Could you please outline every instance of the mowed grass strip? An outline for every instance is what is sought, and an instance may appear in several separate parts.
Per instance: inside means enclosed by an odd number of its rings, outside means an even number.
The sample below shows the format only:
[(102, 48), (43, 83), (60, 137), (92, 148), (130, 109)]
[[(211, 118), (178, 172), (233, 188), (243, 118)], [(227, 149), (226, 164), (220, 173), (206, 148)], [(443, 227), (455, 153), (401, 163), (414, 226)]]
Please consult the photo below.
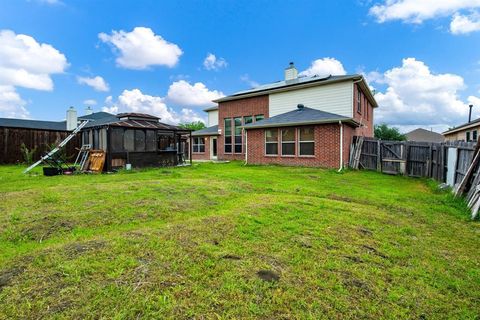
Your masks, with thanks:
[(320, 169), (250, 166), (234, 162), (226, 164), (196, 164), (192, 167), (153, 169), (106, 175), (44, 177), (40, 175), (21, 175), (22, 167), (0, 166), (0, 318), (10, 319), (41, 318), (267, 318), (271, 319), (310, 318), (457, 318), (474, 319), (479, 316), (480, 282), (479, 223), (470, 221), (465, 204), (448, 193), (436, 191), (435, 182), (383, 175), (373, 172), (338, 172)]

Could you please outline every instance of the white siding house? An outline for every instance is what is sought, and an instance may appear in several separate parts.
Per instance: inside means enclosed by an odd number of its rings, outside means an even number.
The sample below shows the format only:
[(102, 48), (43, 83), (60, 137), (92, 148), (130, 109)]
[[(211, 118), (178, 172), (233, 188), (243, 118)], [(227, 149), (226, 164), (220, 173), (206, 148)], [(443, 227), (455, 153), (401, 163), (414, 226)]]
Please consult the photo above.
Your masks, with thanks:
[(271, 117), (291, 111), (296, 109), (298, 104), (302, 104), (310, 108), (315, 109), (348, 117), (353, 117), (353, 81), (348, 81), (319, 86), (311, 87), (300, 90), (294, 90), (269, 94), (269, 116)]

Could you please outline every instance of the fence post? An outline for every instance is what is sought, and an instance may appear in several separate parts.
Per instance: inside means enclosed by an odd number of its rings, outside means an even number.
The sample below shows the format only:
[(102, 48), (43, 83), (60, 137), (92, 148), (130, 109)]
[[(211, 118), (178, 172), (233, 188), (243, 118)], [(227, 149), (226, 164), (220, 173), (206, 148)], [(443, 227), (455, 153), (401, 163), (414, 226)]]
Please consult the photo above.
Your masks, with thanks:
[(408, 159), (408, 143), (406, 142), (402, 142), (401, 145), (401, 152), (402, 160), (403, 160), (400, 164), (400, 173), (403, 175), (408, 175), (407, 167)]
[(381, 141), (379, 140), (377, 140), (377, 171), (381, 172), (382, 170), (382, 165), (381, 160), (382, 162), (381, 155)]
[(427, 162), (427, 177), (431, 177), (432, 173), (432, 143), (430, 143), (429, 146), (429, 150)]

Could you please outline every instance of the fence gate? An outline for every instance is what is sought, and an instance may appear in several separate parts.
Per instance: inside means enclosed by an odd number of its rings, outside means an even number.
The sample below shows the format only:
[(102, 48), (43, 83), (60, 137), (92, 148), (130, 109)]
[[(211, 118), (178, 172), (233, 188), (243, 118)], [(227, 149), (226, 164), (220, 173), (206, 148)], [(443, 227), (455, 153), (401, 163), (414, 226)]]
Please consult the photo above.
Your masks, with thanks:
[(380, 144), (381, 168), (381, 172), (389, 174), (403, 174), (405, 171), (405, 145), (396, 143), (384, 142)]

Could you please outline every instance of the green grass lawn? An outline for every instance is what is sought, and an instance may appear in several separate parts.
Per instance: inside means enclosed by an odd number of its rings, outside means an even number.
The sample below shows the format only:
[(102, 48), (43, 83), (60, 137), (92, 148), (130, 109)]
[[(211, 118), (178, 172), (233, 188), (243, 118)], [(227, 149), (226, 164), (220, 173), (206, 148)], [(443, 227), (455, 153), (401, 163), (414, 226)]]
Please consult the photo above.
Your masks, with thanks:
[(23, 167), (0, 166), (0, 318), (88, 318), (144, 319), (155, 318), (265, 318), (269, 319), (370, 318), (425, 318), (478, 319), (480, 315), (480, 224), (469, 220), (469, 214), (463, 202), (444, 192), (437, 191), (434, 182), (379, 174), (374, 172), (338, 172), (318, 169), (250, 166), (234, 163), (224, 164), (197, 163), (192, 167), (154, 169), (114, 174), (47, 177), (21, 174)]

